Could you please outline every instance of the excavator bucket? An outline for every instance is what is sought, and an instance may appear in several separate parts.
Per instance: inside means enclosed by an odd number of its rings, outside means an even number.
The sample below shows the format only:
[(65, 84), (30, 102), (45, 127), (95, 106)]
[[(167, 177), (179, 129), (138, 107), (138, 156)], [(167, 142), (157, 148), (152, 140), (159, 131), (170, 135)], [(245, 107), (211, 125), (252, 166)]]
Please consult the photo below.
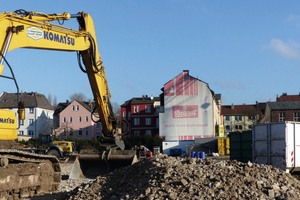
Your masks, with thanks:
[(87, 150), (81, 151), (76, 159), (73, 164), (72, 169), (69, 176), (70, 179), (79, 179), (83, 178), (94, 179), (98, 176), (106, 174), (115, 169), (123, 167), (134, 164), (138, 161), (135, 150), (122, 150), (110, 149), (106, 154), (100, 155), (98, 151), (92, 150)]

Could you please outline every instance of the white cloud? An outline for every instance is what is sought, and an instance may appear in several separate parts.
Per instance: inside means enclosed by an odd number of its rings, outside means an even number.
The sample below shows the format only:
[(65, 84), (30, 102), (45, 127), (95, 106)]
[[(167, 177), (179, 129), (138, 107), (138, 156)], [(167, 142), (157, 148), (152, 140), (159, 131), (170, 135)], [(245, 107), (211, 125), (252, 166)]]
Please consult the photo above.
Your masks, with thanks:
[(270, 45), (271, 49), (272, 49), (280, 55), (288, 59), (297, 59), (299, 57), (298, 46), (296, 43), (288, 43), (283, 41), (279, 39), (272, 39), (270, 43)]

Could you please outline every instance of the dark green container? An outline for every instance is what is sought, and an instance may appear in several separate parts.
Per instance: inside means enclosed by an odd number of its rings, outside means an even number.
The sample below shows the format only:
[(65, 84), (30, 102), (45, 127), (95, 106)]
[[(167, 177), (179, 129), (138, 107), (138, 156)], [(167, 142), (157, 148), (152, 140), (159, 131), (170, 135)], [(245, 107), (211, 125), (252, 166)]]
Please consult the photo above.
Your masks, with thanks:
[(252, 163), (252, 131), (244, 131), (242, 132), (232, 132), (229, 134), (230, 140), (230, 160), (236, 160), (242, 162), (246, 162), (251, 161)]

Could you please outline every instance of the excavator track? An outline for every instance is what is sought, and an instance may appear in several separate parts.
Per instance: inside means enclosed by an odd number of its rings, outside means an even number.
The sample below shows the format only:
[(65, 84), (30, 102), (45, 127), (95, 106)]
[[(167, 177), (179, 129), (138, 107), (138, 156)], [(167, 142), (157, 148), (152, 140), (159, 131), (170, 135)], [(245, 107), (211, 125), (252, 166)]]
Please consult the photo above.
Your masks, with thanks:
[(38, 194), (48, 193), (57, 190), (59, 186), (61, 179), (61, 171), (59, 161), (55, 156), (43, 155), (27, 152), (22, 150), (8, 149), (0, 149), (0, 200), (13, 199), (11, 200), (32, 197)]

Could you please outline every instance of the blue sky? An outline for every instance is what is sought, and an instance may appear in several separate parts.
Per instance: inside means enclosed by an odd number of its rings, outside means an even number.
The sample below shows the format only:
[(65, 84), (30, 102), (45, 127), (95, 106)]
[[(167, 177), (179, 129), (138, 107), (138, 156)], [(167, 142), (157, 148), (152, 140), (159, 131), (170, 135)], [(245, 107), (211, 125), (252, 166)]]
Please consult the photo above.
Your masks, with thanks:
[[(133, 97), (138, 97), (143, 95), (158, 96), (164, 84), (186, 69), (190, 71), (190, 75), (208, 83), (213, 92), (222, 94), (222, 104), (252, 104), (256, 102), (274, 101), (276, 97), (284, 92), (297, 95), (300, 91), (300, 1), (293, 0), (285, 1), (260, 0), (244, 1), (233, 0), (229, 1), (219, 0), (154, 0), (150, 1), (134, 0), (96, 0), (49, 1), (31, 0), (22, 1), (14, 0), (1, 0), (0, 5), (1, 12), (22, 9), (47, 13), (61, 13), (65, 12), (74, 13), (84, 11), (90, 14), (94, 20), (99, 48), (106, 70), (108, 82), (112, 95), (112, 102), (120, 104)], [(67, 100), (74, 93), (83, 93), (88, 99), (92, 99), (92, 95), (86, 75), (79, 70), (75, 53), (18, 49), (8, 53), (7, 58), (14, 70), (21, 91), (43, 93), (46, 97), (50, 94), (57, 97), (58, 102)], [(0, 79), (0, 91), (15, 92), (14, 84), (10, 81)], [(64, 24), (76, 27), (76, 20)]]

